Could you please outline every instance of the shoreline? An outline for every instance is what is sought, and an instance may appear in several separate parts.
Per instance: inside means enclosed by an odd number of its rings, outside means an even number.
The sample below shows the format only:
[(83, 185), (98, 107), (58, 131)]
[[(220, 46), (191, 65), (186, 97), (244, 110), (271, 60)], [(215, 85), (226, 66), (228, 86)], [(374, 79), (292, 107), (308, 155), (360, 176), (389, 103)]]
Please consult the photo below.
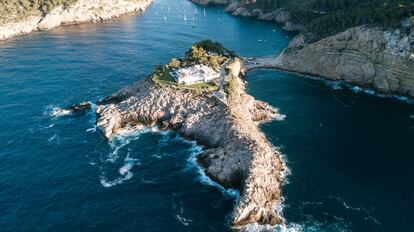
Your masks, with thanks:
[(97, 1), (89, 0), (80, 0), (75, 4), (66, 10), (61, 6), (57, 7), (44, 16), (31, 16), (19, 22), (10, 22), (0, 26), (0, 41), (5, 41), (15, 37), (29, 34), (35, 31), (52, 30), (60, 26), (81, 24), (88, 23), (96, 23), (117, 18), (130, 13), (142, 13), (152, 4), (153, 0), (101, 0)]
[(372, 84), (361, 83), (351, 82), (345, 79), (337, 78), (333, 78), (315, 73), (301, 71), (297, 69), (293, 68), (286, 67), (283, 63), (283, 52), (279, 55), (260, 57), (248, 58), (244, 58), (243, 61), (247, 71), (253, 71), (259, 69), (269, 69), (292, 74), (300, 76), (306, 78), (314, 79), (324, 81), (329, 81), (337, 83), (343, 83), (347, 85), (351, 88), (354, 87), (361, 88), (361, 90), (371, 90), (375, 92), (374, 95), (398, 99), (405, 98), (409, 99), (408, 101), (414, 100), (414, 96), (406, 93), (394, 92), (385, 92)]

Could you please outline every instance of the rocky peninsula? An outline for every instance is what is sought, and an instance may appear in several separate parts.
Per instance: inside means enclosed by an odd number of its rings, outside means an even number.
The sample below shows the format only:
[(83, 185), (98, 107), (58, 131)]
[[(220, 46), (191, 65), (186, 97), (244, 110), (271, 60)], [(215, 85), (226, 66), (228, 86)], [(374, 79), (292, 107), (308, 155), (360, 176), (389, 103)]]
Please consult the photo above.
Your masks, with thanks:
[[(197, 158), (199, 164), (210, 178), (226, 188), (234, 188), (240, 190), (240, 197), (231, 216), (231, 226), (239, 228), (252, 223), (276, 225), (284, 223), (283, 219), (275, 209), (275, 205), (281, 201), (281, 184), (286, 167), (278, 150), (274, 147), (260, 130), (259, 125), (280, 116), (277, 110), (264, 102), (255, 99), (245, 92), (245, 83), (242, 78), (245, 70), (241, 61), (234, 53), (224, 49), (220, 44), (209, 41), (203, 41), (194, 45), (186, 54), (185, 59), (172, 59), (170, 63), (163, 66), (159, 65), (150, 78), (146, 78), (96, 103), (97, 127), (108, 140), (127, 131), (133, 131), (156, 126), (162, 130), (173, 130), (185, 138), (194, 140), (205, 147)], [(223, 72), (220, 79), (214, 82), (186, 85), (176, 83), (170, 74), (173, 70), (193, 66), (205, 65)], [(78, 112), (90, 108), (90, 104), (83, 103), (76, 106), (72, 106), (66, 109), (72, 112)]]
[(286, 49), (279, 55), (274, 57), (260, 58), (248, 64), (248, 69), (259, 68), (274, 68), (309, 75), (317, 76), (336, 81), (341, 80), (351, 84), (374, 89), (380, 93), (387, 95), (401, 95), (414, 97), (414, 28), (412, 23), (407, 22), (403, 28), (387, 31), (377, 27), (369, 27), (363, 26), (352, 28), (332, 36), (313, 42), (308, 40), (309, 38), (302, 34), (294, 38)]
[(44, 15), (39, 14), (32, 15), (21, 20), (9, 22), (0, 26), (0, 40), (5, 40), (15, 36), (27, 34), (33, 31), (42, 30), (50, 30), (59, 26), (62, 25), (76, 24), (90, 22), (100, 22), (104, 20), (112, 19), (124, 14), (134, 12), (142, 12), (151, 4), (153, 0), (77, 0), (76, 3), (67, 8), (62, 6), (58, 6), (46, 14)]

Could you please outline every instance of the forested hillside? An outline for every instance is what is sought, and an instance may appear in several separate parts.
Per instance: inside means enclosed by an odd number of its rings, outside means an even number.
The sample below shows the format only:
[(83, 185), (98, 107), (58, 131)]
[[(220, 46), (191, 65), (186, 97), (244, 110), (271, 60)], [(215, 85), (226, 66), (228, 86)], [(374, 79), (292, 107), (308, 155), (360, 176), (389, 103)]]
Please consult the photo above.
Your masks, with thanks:
[(414, 0), (239, 0), (247, 8), (253, 9), (256, 8), (262, 9), (264, 13), (268, 13), (278, 9), (283, 8), (290, 12), (291, 17), (293, 21), (303, 24), (305, 32), (314, 32), (322, 36), (330, 35), (350, 27), (365, 24), (377, 25), (387, 27), (395, 27), (400, 25), (402, 19), (414, 16)]
[(17, 21), (21, 20), (29, 16), (36, 15), (42, 15), (46, 14), (56, 7), (61, 5), (67, 7), (76, 2), (78, 0), (0, 0), (0, 25), (8, 22)]

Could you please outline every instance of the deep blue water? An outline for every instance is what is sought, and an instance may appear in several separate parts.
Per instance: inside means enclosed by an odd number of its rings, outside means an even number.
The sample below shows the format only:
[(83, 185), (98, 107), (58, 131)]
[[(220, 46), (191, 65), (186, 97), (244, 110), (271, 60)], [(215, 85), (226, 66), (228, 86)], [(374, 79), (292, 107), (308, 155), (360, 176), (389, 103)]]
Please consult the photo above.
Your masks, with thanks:
[[(276, 54), (285, 47), (291, 37), (281, 31), (272, 23), (232, 17), (224, 13), (221, 7), (206, 8), (208, 18), (203, 18), (201, 7), (193, 28), (192, 17), (195, 6), (187, 1), (158, 0), (142, 15), (129, 15), (110, 22), (62, 27), (52, 31), (35, 33), (0, 43), (0, 160), (0, 231), (228, 231), (227, 221), (233, 206), (235, 194), (216, 186), (205, 178), (194, 163), (194, 155), (200, 148), (194, 143), (180, 139), (176, 134), (151, 131), (120, 138), (110, 143), (94, 130), (94, 114), (89, 114), (59, 117), (51, 115), (53, 108), (65, 106), (85, 100), (97, 100), (148, 75), (157, 63), (164, 63), (174, 56), (181, 56), (193, 42), (208, 38), (218, 41), (243, 56)], [(268, 70), (257, 70), (247, 76), (249, 93), (279, 108), (288, 117), (282, 122), (276, 121), (262, 126), (270, 140), (283, 151), (292, 173), (283, 188), (285, 217), (291, 229), (336, 231), (341, 230), (364, 231), (412, 231), (414, 227), (414, 168), (414, 106), (396, 100), (381, 98), (345, 89), (336, 90), (324, 82)], [(184, 10), (189, 22), (182, 21)]]

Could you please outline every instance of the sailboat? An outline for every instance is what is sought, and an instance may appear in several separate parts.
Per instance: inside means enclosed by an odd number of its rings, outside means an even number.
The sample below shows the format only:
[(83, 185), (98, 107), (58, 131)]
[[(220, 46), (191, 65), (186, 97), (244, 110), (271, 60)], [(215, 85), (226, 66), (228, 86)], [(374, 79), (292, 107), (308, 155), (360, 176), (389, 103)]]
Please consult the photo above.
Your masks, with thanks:
[(207, 17), (206, 11), (205, 8), (203, 9), (204, 11), (203, 17)]

